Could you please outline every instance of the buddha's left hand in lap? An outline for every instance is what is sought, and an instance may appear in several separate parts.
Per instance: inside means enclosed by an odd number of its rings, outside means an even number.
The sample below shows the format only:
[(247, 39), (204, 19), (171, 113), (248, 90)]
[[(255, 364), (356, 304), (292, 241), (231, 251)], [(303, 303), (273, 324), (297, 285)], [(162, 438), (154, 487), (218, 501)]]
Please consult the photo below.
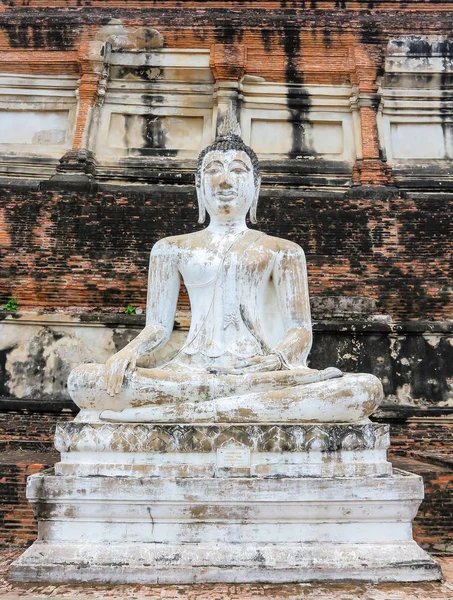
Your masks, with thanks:
[(257, 356), (235, 364), (232, 368), (211, 368), (207, 370), (214, 374), (237, 375), (243, 375), (249, 373), (264, 372), (277, 371), (282, 370), (282, 363), (280, 358), (275, 354), (271, 354), (264, 356)]

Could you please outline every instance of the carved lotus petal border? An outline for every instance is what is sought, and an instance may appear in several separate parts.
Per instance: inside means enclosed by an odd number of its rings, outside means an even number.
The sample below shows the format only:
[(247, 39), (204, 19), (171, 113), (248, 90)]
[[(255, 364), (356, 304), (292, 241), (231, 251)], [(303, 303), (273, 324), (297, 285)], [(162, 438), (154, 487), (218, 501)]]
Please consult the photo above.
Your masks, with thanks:
[(212, 452), (227, 442), (236, 442), (258, 452), (306, 452), (311, 451), (330, 452), (351, 450), (388, 449), (390, 442), (388, 425), (372, 423), (362, 424), (234, 425), (170, 425), (103, 423), (57, 423), (54, 446), (61, 452), (135, 452), (139, 453), (158, 452)]

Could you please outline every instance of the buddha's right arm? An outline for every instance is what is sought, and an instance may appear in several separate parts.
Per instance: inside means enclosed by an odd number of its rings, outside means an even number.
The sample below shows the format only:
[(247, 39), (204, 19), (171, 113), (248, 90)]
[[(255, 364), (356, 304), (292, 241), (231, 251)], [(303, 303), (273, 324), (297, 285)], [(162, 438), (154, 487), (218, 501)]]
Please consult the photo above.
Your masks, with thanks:
[(146, 328), (130, 343), (136, 346), (137, 357), (145, 355), (160, 348), (168, 342), (173, 329), (180, 286), (180, 276), (177, 265), (178, 253), (178, 247), (164, 239), (156, 243), (151, 252), (149, 267), (146, 318)]
[(132, 373), (135, 369), (137, 359), (158, 349), (167, 343), (172, 332), (180, 283), (180, 277), (177, 265), (177, 247), (162, 239), (154, 247), (151, 253), (149, 270), (146, 326), (142, 332), (124, 348), (107, 360), (104, 372), (104, 388), (109, 394), (113, 395), (121, 390), (124, 378), (127, 373)]

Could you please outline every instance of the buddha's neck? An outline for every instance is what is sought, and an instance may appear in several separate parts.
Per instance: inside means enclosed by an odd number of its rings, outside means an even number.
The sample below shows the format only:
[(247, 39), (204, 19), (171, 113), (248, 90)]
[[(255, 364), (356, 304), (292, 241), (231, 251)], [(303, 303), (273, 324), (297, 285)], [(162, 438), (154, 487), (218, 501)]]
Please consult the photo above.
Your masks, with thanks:
[(248, 229), (246, 222), (245, 216), (237, 217), (222, 218), (217, 216), (211, 216), (207, 231), (217, 235), (231, 235), (238, 234)]

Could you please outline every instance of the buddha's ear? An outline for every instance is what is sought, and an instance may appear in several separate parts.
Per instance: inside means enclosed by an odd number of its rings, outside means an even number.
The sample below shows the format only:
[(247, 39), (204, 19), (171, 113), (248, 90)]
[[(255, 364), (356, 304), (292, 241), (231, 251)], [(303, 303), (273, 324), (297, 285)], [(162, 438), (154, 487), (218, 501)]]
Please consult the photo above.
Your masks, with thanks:
[(206, 217), (206, 210), (204, 202), (201, 184), (201, 179), (198, 172), (195, 177), (196, 189), (199, 213), (198, 224), (204, 224)]
[(250, 208), (250, 221), (253, 225), (257, 223), (257, 211), (258, 201), (260, 190), (261, 181), (261, 177), (258, 177), (255, 187), (255, 192), (252, 204)]

